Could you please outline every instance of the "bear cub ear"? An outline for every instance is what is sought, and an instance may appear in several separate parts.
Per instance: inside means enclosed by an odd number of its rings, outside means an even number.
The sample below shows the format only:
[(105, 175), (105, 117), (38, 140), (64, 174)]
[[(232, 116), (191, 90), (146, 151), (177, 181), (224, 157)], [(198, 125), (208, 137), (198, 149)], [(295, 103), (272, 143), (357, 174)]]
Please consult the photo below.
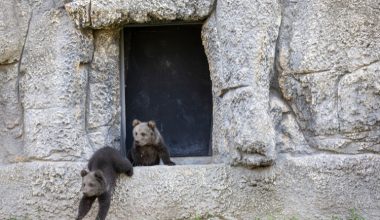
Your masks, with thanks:
[(81, 177), (83, 177), (87, 175), (88, 174), (88, 170), (87, 172), (84, 168), (82, 171), (81, 169), (80, 175), (81, 173)]
[(156, 127), (156, 123), (155, 122), (151, 120), (151, 121), (148, 122), (148, 126), (152, 129), (154, 129)]
[(132, 123), (133, 127), (134, 127), (141, 123), (142, 122), (137, 119), (134, 119)]

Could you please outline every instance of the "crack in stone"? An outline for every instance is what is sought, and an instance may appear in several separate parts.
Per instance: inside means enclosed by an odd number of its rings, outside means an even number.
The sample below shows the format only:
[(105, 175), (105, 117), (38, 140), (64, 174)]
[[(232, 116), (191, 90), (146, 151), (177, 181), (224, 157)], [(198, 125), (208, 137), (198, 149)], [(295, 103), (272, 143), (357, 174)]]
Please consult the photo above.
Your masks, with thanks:
[(51, 106), (47, 107), (41, 107), (37, 108), (39, 107), (33, 107), (27, 109), (29, 110), (42, 110), (57, 109), (70, 109), (69, 107), (65, 106)]
[[(282, 73), (282, 69), (281, 67), (278, 59), (279, 53), (280, 37), (282, 32), (283, 24), (283, 9), (282, 10), (281, 8), (280, 23), (278, 30), (277, 37), (275, 45), (275, 50), (273, 68), (273, 74), (271, 78), (270, 83), (271, 87), (277, 88), (274, 90), (279, 90), (279, 81), (278, 83), (279, 74), (280, 70)], [(280, 93), (281, 95), (281, 92)]]
[(225, 95), (226, 94), (230, 92), (238, 90), (238, 89), (250, 87), (250, 85), (238, 85), (240, 86), (236, 86), (225, 88), (221, 90), (220, 91), (218, 95), (221, 98), (223, 98)]
[[(289, 75), (287, 74), (283, 74), (283, 69), (279, 60), (279, 53), (281, 41), (281, 37), (283, 36), (284, 23), (285, 15), (285, 8), (283, 7), (287, 7), (282, 2), (281, 7), (280, 24), (278, 30), (278, 35), (276, 40), (274, 60), (273, 69), (273, 75), (270, 84), (272, 89), (280, 94), (280, 96), (284, 103), (288, 106), (289, 110), (288, 114), (292, 115), (292, 116), (296, 122), (299, 129), (298, 129), (303, 138), (306, 142), (309, 148), (311, 145), (306, 137), (305, 132), (302, 128), (301, 124), (295, 112), (293, 107), (289, 101), (285, 98), (280, 88), (279, 78), (281, 72), (283, 76)], [(296, 77), (293, 73), (288, 74), (298, 82), (301, 83)], [(284, 112), (283, 114), (282, 118), (284, 116)]]
[[(38, 162), (36, 163), (41, 162), (46, 163), (44, 162), (62, 163), (71, 162), (75, 163), (82, 162), (79, 160), (80, 161), (76, 160), (75, 159), (84, 159), (80, 156), (72, 155), (67, 156), (66, 158), (62, 156), (63, 151), (51, 150), (53, 151), (49, 152), (49, 155), (39, 157), (35, 156), (31, 156), (27, 158), (25, 162)], [(57, 156), (60, 158), (58, 159), (52, 159), (53, 156)], [(74, 159), (72, 159), (69, 157), (73, 157), (76, 158)], [(70, 159), (65, 159), (68, 158)]]
[(88, 10), (89, 23), (91, 27), (92, 25), (92, 19), (91, 15), (92, 5), (92, 0), (90, 0)]
[(342, 79), (345, 75), (342, 75), (338, 76), (338, 77), (336, 81), (336, 85), (335, 83), (336, 91), (335, 93), (336, 97), (336, 108), (337, 112), (338, 128), (338, 133), (342, 132), (341, 131), (341, 122), (340, 109), (340, 105), (341, 107), (339, 96), (340, 92), (339, 89), (339, 85)]
[[(295, 71), (288, 72), (284, 74), (282, 75), (284, 76), (289, 76), (290, 74), (297, 75), (309, 75), (326, 72), (330, 71), (337, 72), (341, 71), (341, 70), (338, 66), (337, 68), (333, 68), (317, 70), (313, 70), (297, 71), (299, 72)], [(363, 68), (368, 67), (379, 62), (380, 62), (380, 60), (375, 60), (371, 62), (370, 63), (361, 65), (355, 68), (354, 70), (347, 72), (347, 74), (355, 72)]]
[[(93, 49), (92, 56), (90, 61), (83, 65), (87, 69), (86, 74), (86, 86), (85, 90), (84, 117), (84, 130), (86, 138), (88, 142), (88, 143), (93, 150), (95, 150), (94, 144), (91, 138), (89, 137), (90, 131), (88, 124), (90, 101), (90, 79), (92, 70), (91, 65), (94, 62), (96, 50), (96, 32), (94, 31), (92, 32), (93, 38)], [(90, 4), (91, 6), (91, 2), (90, 0)]]
[(18, 63), (20, 61), (17, 60), (13, 60), (15, 61), (9, 62), (5, 61), (4, 63), (0, 63), (0, 66), (11, 66)]
[(29, 33), (31, 22), (33, 15), (33, 10), (32, 10), (29, 18), (26, 32), (25, 37), (21, 51), (18, 65), (17, 70), (17, 81), (16, 85), (18, 104), (21, 111), (22, 132), (23, 136), (25, 134), (24, 115), (24, 107), (22, 103), (20, 91), (21, 70), (22, 59), (24, 54), (25, 47)]
[(352, 72), (351, 70), (351, 73), (355, 72), (363, 68), (368, 67), (379, 62), (380, 62), (380, 60), (375, 60), (367, 64), (364, 64), (355, 68)]
[(291, 74), (294, 75), (310, 75), (320, 73), (327, 72), (335, 69), (322, 69), (320, 70), (311, 70), (297, 71), (299, 72), (295, 71), (288, 72), (284, 74), (283, 75), (283, 76), (287, 76)]
[(88, 120), (89, 108), (90, 100), (89, 102), (90, 90), (90, 73), (91, 69), (90, 67), (88, 71), (86, 71), (86, 81), (85, 102), (84, 114), (85, 130), (86, 134), (88, 134)]
[(91, 67), (90, 67), (94, 60), (96, 49), (96, 38), (95, 40), (96, 34), (97, 33), (93, 32), (94, 39), (93, 40), (93, 51), (91, 59), (85, 66), (89, 67), (88, 68), (88, 71), (86, 71), (86, 88), (85, 95), (86, 93), (85, 101), (84, 116), (85, 126), (85, 130), (86, 134), (89, 134), (88, 122), (88, 118), (90, 101), (90, 79)]

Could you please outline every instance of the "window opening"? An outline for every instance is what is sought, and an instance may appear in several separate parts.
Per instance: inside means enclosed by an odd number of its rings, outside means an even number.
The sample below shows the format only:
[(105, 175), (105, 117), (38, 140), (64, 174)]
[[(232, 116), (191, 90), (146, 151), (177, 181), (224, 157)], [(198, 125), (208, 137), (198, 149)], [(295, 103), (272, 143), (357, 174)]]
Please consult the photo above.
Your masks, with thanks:
[(121, 77), (124, 82), (125, 103), (123, 103), (124, 125), (121, 130), (125, 129), (125, 139), (126, 152), (132, 145), (132, 121), (136, 118), (142, 121), (155, 120), (158, 128), (164, 138), (172, 157), (195, 156), (211, 156), (212, 101), (211, 82), (207, 59), (201, 40), (201, 25), (171, 25), (173, 26), (129, 27), (125, 28), (123, 33), (124, 37), (124, 76)]

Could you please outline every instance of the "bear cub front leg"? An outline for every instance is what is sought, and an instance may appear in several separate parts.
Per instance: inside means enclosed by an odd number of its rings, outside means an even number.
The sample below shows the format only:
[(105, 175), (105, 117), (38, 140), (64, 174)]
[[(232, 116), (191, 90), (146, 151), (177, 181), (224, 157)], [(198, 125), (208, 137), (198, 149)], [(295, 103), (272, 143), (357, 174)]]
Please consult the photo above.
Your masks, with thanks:
[(116, 180), (120, 173), (124, 173), (129, 176), (133, 176), (133, 167), (131, 163), (128, 159), (122, 157), (118, 151), (110, 147), (105, 147), (96, 151), (89, 161), (88, 166), (89, 171), (85, 170), (81, 170), (82, 181), (82, 185), (81, 189), (83, 196), (80, 202), (78, 213), (76, 220), (80, 220), (84, 218), (91, 208), (95, 200), (98, 199), (99, 209), (96, 220), (103, 220), (106, 218), (110, 205), (113, 191), (116, 184)]

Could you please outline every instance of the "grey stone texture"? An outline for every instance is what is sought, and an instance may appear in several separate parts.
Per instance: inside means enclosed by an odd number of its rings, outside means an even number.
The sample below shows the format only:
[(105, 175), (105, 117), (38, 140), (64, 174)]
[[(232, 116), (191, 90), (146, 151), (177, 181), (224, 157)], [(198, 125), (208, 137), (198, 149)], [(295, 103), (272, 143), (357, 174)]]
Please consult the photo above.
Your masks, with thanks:
[(279, 3), (275, 1), (218, 1), (214, 12), (206, 22), (202, 32), (202, 39), (209, 62), (211, 75), (214, 104), (214, 120), (213, 141), (213, 149), (222, 155), (226, 154), (230, 156), (233, 164), (252, 167), (271, 165), (276, 158), (275, 145), (275, 131), (269, 111), (269, 91), (274, 62), (275, 49), (281, 17), (281, 12)]
[(35, 2), (32, 6), (32, 12), (23, 55), (20, 65), (20, 88), (24, 114), (24, 154), (28, 159), (51, 160), (78, 160), (82, 159), (90, 146), (87, 139), (84, 127), (86, 107), (85, 103), (88, 68), (85, 64), (91, 61), (93, 54), (93, 37), (91, 31), (75, 29), (74, 25), (62, 7), (64, 1), (47, 1)]
[(284, 97), (289, 101), (309, 144), (316, 149), (345, 153), (372, 152), (379, 152), (380, 135), (379, 128), (380, 113), (379, 108), (379, 89), (380, 27), (379, 2), (367, 0), (355, 1), (323, 1), (284, 1), (283, 17), (278, 46), (278, 66), (280, 86)]
[(281, 153), (290, 153), (300, 155), (310, 154), (315, 152), (315, 150), (309, 146), (297, 122), (297, 120), (289, 105), (285, 102), (277, 91), (271, 89), (270, 96), (270, 115), (271, 115), (276, 134), (275, 133), (276, 148), (276, 152)]
[(28, 27), (28, 22), (30, 18), (30, 8), (27, 1), (14, 1), (6, 0), (0, 2), (0, 164), (16, 160), (18, 155), (23, 151), (23, 111), (21, 103), (19, 85), (20, 76), (19, 71), (19, 62), (21, 58), (26, 35)]
[[(15, 10), (23, 5), (24, 11), (19, 12), (24, 16), (9, 15), (9, 24), (20, 23), (19, 32), (23, 30), (22, 34), (15, 33), (9, 40), (17, 40), (22, 42), (15, 43), (9, 42), (7, 47), (2, 47), (6, 51), (14, 51), (0, 65), (1, 76), (0, 87), (2, 92), (0, 96), (2, 106), (0, 116), (1, 130), (0, 135), (1, 139), (0, 162), (5, 163), (14, 161), (43, 160), (83, 160), (89, 158), (92, 152), (98, 148), (107, 145), (118, 146), (120, 138), (119, 99), (119, 30), (97, 31), (76, 29), (72, 21), (64, 9), (65, 1), (50, 0), (48, 1), (35, 1), (29, 5), (23, 1), (14, 5)], [(10, 7), (13, 3), (5, 1), (5, 10)], [(17, 57), (16, 63), (11, 56)], [(13, 50), (9, 49), (14, 44)]]
[[(200, 22), (204, 23), (201, 36), (208, 60), (212, 83), (213, 103), (212, 158), (173, 158), (180, 163), (187, 165), (170, 167), (162, 166), (136, 168), (135, 177), (120, 179), (110, 211), (110, 219), (192, 219), (197, 216), (213, 219), (291, 219), (330, 219), (334, 216), (345, 218), (353, 208), (368, 219), (379, 219), (380, 116), (380, 28), (379, 3), (375, 0), (342, 1), (334, 0), (305, 1), (201, 0), (148, 0), (34, 0), (0, 1), (0, 195), (0, 219), (74, 219), (79, 200), (80, 179), (79, 171), (96, 149), (108, 145), (120, 148), (120, 31), (124, 25), (152, 25), (182, 22)], [(204, 165), (188, 165), (195, 160)]]
[(23, 138), (22, 140), (23, 133), (23, 118), (18, 91), (18, 63), (14, 64), (0, 65), (0, 141), (0, 164), (8, 162), (16, 159), (15, 156), (21, 153), (23, 148)]
[(120, 68), (119, 64), (120, 62), (120, 32), (117, 30), (100, 30), (94, 32), (94, 46), (96, 49), (90, 67), (90, 72), (88, 80), (87, 94), (86, 131), (93, 146), (97, 146), (96, 148), (103, 146), (114, 146), (119, 147), (120, 143), (120, 90), (120, 76), (119, 72)]
[[(252, 170), (220, 164), (206, 165), (198, 165), (137, 167), (134, 172), (134, 176), (130, 178), (123, 175), (118, 182), (110, 208), (108, 219), (194, 219), (201, 216), (207, 219), (271, 219), (331, 219), (335, 217), (347, 219), (352, 208), (356, 209), (358, 214), (368, 219), (380, 219), (380, 203), (373, 201), (380, 201), (380, 189), (378, 185), (380, 178), (380, 170), (376, 169), (380, 164), (380, 157), (372, 155), (316, 155), (302, 157), (292, 157), (281, 159), (273, 167)], [(2, 205), (0, 209), (0, 216), (6, 219), (74, 219), (80, 197), (79, 191), (81, 182), (79, 171), (86, 164), (74, 162), (33, 162), (29, 163), (15, 164), (0, 168), (0, 190)], [(97, 210), (95, 206), (87, 219), (94, 219)]]
[(75, 23), (78, 27), (85, 28), (89, 27), (95, 29), (117, 27), (126, 24), (133, 24), (156, 23), (179, 21), (186, 22), (202, 21), (207, 18), (213, 8), (214, 0), (180, 0), (176, 1), (170, 0), (114, 0), (110, 1), (106, 0), (78, 0), (65, 5), (66, 9), (70, 16), (74, 19)]
[(14, 1), (8, 0), (4, 0), (0, 2), (0, 64), (6, 64), (13, 63), (19, 61), (24, 43), (28, 25), (28, 21), (30, 18), (30, 9), (28, 1), (24, 0)]

